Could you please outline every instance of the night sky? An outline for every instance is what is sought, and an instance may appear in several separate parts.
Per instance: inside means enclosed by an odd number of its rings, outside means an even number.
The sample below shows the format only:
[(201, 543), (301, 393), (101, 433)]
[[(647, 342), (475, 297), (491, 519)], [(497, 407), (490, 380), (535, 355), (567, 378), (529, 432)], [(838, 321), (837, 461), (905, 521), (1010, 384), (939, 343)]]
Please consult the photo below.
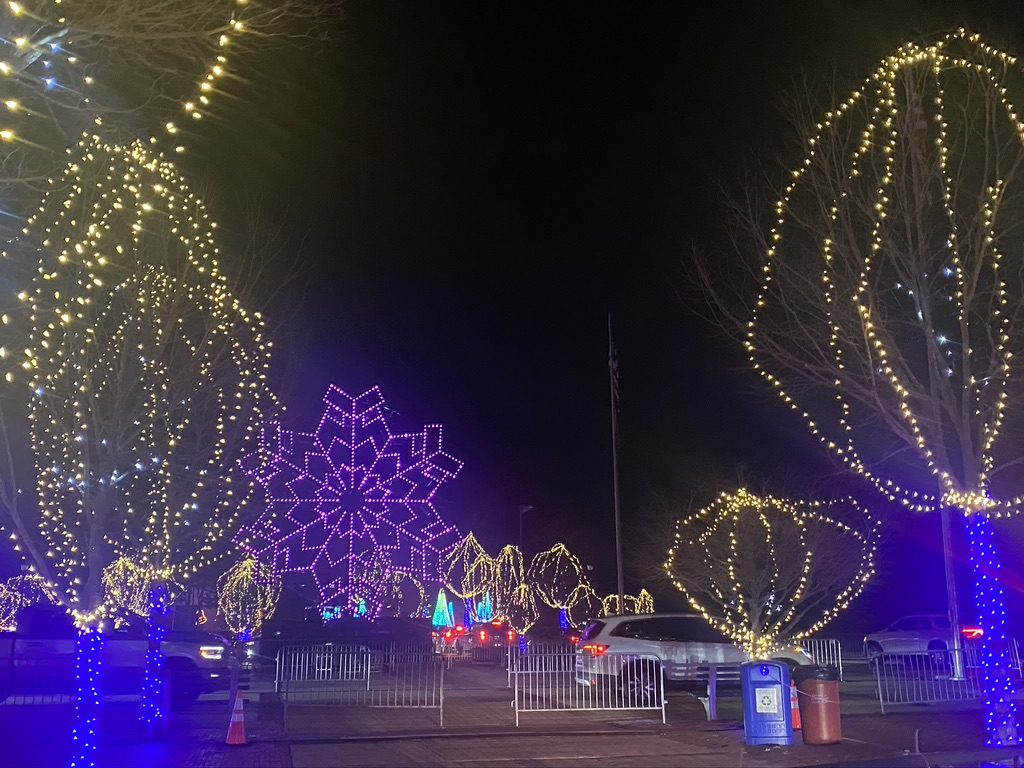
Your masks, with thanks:
[[(593, 566), (600, 591), (613, 591), (614, 567), (607, 320), (611, 312), (621, 369), (621, 485), (628, 554), (627, 591), (637, 590), (646, 531), (660, 531), (658, 521), (746, 478), (754, 485), (797, 494), (804, 488), (850, 490), (851, 486), (796, 419), (746, 367), (740, 351), (697, 314), (687, 264), (694, 243), (728, 263), (717, 185), (734, 185), (742, 169), (757, 163), (775, 179), (798, 158), (797, 138), (779, 109), (802, 77), (845, 93), (901, 42), (966, 24), (1012, 52), (1024, 54), (1024, 32), (1017, 3), (811, 2), (717, 6), (697, 13), (693, 3), (404, 3), (347, 2), (344, 25), (329, 42), (299, 50), (273, 48), (240, 64), (235, 102), (205, 127), (183, 169), (206, 183), (205, 197), (228, 238), (240, 242), (247, 226), (242, 201), (260, 198), (288, 241), (259, 285), (279, 348), (277, 382), (289, 410), (286, 427), (307, 431), (321, 414), (320, 398), (331, 382), (352, 393), (380, 385), (399, 431), (442, 422), (447, 449), (466, 463), (461, 475), (438, 495), (438, 509), (447, 520), (476, 534), (491, 551), (518, 538), (518, 508), (530, 504), (524, 540), (528, 554), (561, 540)], [(886, 507), (859, 488), (892, 523), (882, 552), (883, 575), (842, 629), (871, 630), (903, 613), (944, 608), (937, 523)], [(682, 605), (664, 583), (647, 582), (665, 606)], [(1008, 561), (1024, 563), (1024, 548), (1011, 542)], [(276, 294), (278, 277), (298, 273)], [(664, 546), (644, 558), (660, 562)]]

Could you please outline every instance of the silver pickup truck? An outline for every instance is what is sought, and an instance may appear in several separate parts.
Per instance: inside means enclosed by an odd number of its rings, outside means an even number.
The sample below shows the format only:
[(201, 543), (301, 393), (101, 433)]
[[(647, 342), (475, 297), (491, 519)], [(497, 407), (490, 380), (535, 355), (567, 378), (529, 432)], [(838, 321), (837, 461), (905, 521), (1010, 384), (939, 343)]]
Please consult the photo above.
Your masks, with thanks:
[[(0, 632), (0, 703), (12, 696), (25, 696), (71, 694), (75, 691), (75, 664), (74, 657), (76, 632), (69, 615), (60, 608), (45, 606), (21, 611), (16, 632)], [(179, 708), (193, 701), (201, 694), (228, 689), (230, 685), (229, 652), (220, 638), (204, 632), (169, 630), (161, 646), (171, 705)], [(108, 694), (138, 694), (142, 688), (145, 660), (148, 644), (145, 622), (138, 619), (104, 632), (101, 689)]]

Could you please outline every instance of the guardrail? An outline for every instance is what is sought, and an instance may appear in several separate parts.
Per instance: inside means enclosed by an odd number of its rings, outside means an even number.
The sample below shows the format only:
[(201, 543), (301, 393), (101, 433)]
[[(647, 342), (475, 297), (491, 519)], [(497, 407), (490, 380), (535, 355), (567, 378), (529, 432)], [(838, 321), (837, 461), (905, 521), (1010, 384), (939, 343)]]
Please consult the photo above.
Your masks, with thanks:
[(411, 648), (393, 645), (381, 648), (361, 646), (324, 644), (282, 647), (278, 654), (274, 689), (282, 698), (286, 730), (289, 705), (316, 706), (366, 706), (400, 708), (438, 709), (439, 725), (443, 727), (444, 677), (445, 661), (440, 654), (418, 647)]
[(532, 712), (603, 711), (649, 710), (661, 712), (661, 720), (665, 722), (665, 682), (662, 664), (657, 657), (637, 654), (606, 654), (592, 661), (599, 662), (584, 673), (582, 656), (564, 652), (544, 653), (530, 648), (527, 653), (512, 655), (509, 673), (513, 682), (515, 723), (519, 727), (521, 713)]
[(800, 645), (812, 658), (815, 664), (834, 667), (838, 670), (839, 680), (843, 681), (843, 664), (841, 643), (838, 639), (816, 638), (809, 638), (800, 641)]
[[(954, 650), (934, 650), (923, 653), (891, 653), (873, 657), (870, 661), (876, 680), (876, 691), (882, 714), (889, 708), (900, 705), (972, 701), (981, 697), (980, 643), (967, 641), (960, 652), (961, 659), (956, 659)], [(1019, 679), (1023, 676), (1018, 641), (1009, 639), (1010, 672)]]

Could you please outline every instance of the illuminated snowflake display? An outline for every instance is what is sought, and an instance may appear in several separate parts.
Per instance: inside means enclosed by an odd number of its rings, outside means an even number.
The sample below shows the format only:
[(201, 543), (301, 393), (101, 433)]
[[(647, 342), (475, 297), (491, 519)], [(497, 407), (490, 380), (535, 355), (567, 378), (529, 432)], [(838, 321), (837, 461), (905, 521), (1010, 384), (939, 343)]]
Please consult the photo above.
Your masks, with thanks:
[(268, 510), (253, 524), (242, 530), (237, 543), (272, 565), (276, 573), (309, 572), (315, 581), (323, 606), (366, 600), (374, 617), (379, 614), (390, 572), (400, 571), (428, 584), (439, 584), (445, 555), (458, 542), (458, 532), (440, 518), (432, 502), (436, 491), (459, 472), (463, 463), (442, 451), (442, 427), (429, 424), (416, 433), (392, 434), (388, 426), (383, 398), (377, 386), (354, 398), (332, 385), (324, 397), (326, 410), (314, 433), (293, 432), (271, 423), (262, 434), (263, 450), (247, 468), (267, 493)]

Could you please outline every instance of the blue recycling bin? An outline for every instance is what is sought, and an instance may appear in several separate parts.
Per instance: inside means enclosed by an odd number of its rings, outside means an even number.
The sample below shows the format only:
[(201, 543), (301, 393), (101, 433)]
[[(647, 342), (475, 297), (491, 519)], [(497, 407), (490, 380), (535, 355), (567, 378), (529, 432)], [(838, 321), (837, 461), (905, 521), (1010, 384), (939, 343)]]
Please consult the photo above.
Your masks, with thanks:
[(789, 670), (786, 664), (773, 661), (756, 661), (741, 665), (740, 670), (744, 715), (744, 731), (746, 744), (750, 746), (769, 745), (789, 746), (793, 744), (793, 736)]

